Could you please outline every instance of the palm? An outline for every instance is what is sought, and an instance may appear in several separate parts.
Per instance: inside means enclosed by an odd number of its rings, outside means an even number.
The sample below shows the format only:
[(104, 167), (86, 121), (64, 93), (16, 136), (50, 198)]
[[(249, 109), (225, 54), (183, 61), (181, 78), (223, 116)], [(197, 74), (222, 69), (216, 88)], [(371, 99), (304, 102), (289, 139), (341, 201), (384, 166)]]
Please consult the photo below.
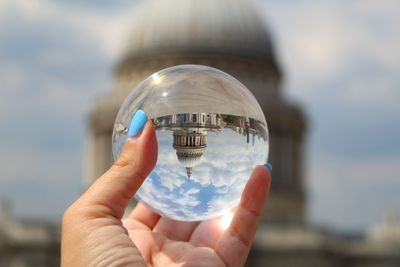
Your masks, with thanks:
[[(156, 214), (139, 204), (130, 217), (124, 221), (124, 225), (127, 229), (132, 240), (139, 249), (147, 264), (151, 266), (181, 266), (187, 264), (198, 266), (226, 266), (226, 265), (216, 249), (219, 240), (225, 231), (221, 225), (219, 218), (200, 222), (181, 222), (175, 221), (165, 218), (161, 218)], [(240, 245), (241, 240), (237, 239), (237, 245)]]

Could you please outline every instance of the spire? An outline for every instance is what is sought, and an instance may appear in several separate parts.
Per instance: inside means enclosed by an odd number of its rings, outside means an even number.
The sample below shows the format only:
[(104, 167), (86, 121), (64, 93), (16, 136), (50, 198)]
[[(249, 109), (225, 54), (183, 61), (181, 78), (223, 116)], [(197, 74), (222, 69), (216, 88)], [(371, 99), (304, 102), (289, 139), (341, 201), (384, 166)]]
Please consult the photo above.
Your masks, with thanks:
[(192, 167), (186, 167), (186, 170), (188, 179), (189, 181), (192, 173)]

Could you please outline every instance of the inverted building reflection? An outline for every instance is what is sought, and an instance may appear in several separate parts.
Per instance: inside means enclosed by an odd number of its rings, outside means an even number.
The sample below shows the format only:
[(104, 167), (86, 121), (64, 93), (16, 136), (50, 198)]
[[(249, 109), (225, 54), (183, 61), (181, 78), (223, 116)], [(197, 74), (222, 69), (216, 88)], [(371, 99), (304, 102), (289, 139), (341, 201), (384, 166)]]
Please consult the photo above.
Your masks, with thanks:
[(172, 146), (176, 151), (177, 159), (186, 168), (186, 175), (189, 180), (192, 176), (193, 168), (197, 166), (202, 160), (204, 152), (207, 147), (207, 140), (208, 132), (220, 132), (222, 128), (228, 128), (237, 133), (245, 136), (248, 145), (250, 142), (250, 138), (252, 138), (251, 144), (254, 145), (254, 139), (256, 135), (260, 137), (260, 133), (250, 127), (252, 123), (255, 126), (260, 125), (254, 122), (250, 123), (250, 119), (242, 117), (227, 115), (204, 113), (182, 113), (178, 114), (170, 115), (153, 119), (153, 122), (157, 130), (169, 130), (173, 132)]

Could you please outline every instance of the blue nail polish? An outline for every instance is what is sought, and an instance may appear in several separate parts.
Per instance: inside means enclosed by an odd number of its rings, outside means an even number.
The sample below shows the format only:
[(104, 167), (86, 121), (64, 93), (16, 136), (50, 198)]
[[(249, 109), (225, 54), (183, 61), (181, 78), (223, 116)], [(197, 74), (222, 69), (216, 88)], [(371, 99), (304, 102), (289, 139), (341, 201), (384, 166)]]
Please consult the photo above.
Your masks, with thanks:
[(140, 132), (144, 127), (147, 121), (147, 116), (145, 112), (139, 109), (139, 110), (136, 111), (133, 118), (128, 131), (128, 136), (131, 137), (138, 135)]
[(271, 174), (272, 172), (272, 164), (268, 163), (265, 163), (264, 166), (268, 169)]

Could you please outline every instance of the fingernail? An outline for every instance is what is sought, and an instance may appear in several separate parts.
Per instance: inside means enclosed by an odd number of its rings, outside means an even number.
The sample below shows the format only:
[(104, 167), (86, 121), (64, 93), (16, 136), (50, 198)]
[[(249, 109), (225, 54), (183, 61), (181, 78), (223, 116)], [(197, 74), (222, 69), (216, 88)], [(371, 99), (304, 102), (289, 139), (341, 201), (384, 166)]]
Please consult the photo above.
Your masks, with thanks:
[(265, 163), (264, 166), (268, 169), (271, 174), (272, 172), (272, 164), (268, 163)]
[(139, 110), (136, 111), (130, 125), (128, 132), (128, 137), (133, 137), (139, 134), (144, 127), (147, 121), (147, 116), (145, 112), (139, 109)]

